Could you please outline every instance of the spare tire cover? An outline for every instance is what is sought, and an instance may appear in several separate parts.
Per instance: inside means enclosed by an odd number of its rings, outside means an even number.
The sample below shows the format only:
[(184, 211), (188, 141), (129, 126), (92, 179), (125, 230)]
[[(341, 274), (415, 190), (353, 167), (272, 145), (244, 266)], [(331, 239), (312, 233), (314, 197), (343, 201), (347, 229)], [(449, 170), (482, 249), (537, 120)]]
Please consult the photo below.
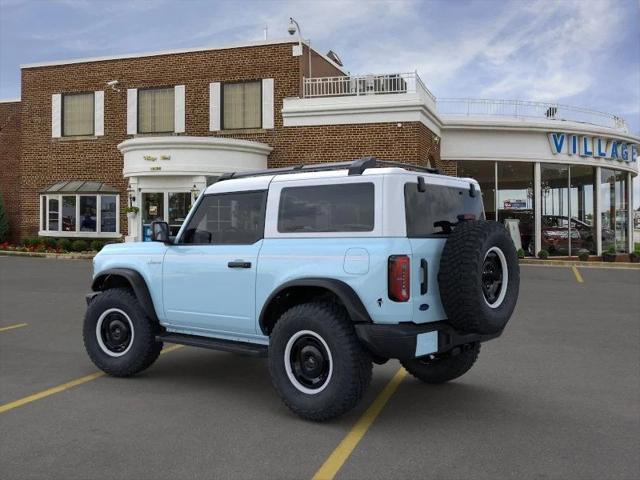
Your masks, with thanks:
[(501, 332), (511, 316), (517, 301), (519, 290), (519, 264), (514, 244), (504, 226), (495, 221), (465, 221), (458, 225), (449, 236), (443, 249), (438, 276), (438, 281), (441, 300), (449, 321), (453, 327), (462, 332), (488, 334)]

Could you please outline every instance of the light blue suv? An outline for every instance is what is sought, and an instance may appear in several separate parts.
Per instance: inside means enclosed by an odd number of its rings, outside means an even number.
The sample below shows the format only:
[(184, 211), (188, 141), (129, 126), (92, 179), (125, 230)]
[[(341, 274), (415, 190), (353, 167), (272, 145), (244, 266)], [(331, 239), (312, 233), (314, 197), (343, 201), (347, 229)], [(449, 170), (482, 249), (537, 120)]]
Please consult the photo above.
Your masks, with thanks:
[(152, 224), (153, 242), (108, 245), (94, 258), (94, 277), (84, 324), (84, 344), (94, 364), (114, 376), (130, 376), (150, 366), (158, 357), (164, 341), (252, 355), (267, 355), (273, 384), (287, 406), (303, 418), (320, 421), (337, 417), (355, 406), (370, 383), (373, 365), (395, 357), (411, 374), (428, 383), (441, 383), (463, 375), (476, 362), (481, 342), (500, 336), (515, 307), (519, 286), (519, 269), (514, 244), (502, 224), (485, 220), (480, 190), (476, 180), (444, 176), (434, 170), (368, 158), (351, 162), (305, 166), (226, 175), (201, 194), (176, 237), (171, 239), (166, 222)]

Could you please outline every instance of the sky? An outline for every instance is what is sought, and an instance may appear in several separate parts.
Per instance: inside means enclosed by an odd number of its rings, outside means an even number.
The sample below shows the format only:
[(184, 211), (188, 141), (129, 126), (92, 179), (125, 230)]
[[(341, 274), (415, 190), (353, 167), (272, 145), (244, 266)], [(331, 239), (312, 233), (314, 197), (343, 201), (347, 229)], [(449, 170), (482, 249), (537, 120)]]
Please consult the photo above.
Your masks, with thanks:
[[(468, 97), (549, 101), (586, 107), (618, 115), (626, 119), (632, 133), (640, 135), (640, 0), (371, 0), (259, 1), (169, 0), (0, 0), (0, 99), (20, 97), (20, 64), (74, 58), (217, 45), (262, 40), (266, 26), (270, 40), (287, 37), (288, 17), (293, 16), (300, 25), (303, 37), (311, 39), (312, 46), (321, 52), (336, 50), (350, 73), (418, 72), (429, 89), (438, 97)], [(640, 180), (634, 184), (636, 208), (640, 203)]]

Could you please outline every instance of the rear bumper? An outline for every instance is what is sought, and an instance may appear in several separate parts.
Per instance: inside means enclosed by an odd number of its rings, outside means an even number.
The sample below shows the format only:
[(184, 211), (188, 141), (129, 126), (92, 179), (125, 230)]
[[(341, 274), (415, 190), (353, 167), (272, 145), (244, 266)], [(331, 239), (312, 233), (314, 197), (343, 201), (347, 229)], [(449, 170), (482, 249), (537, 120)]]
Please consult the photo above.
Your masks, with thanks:
[(457, 331), (446, 322), (441, 321), (421, 325), (413, 324), (401, 324), (387, 325), (363, 323), (355, 325), (357, 335), (366, 347), (375, 355), (382, 358), (409, 359), (437, 353), (446, 353), (461, 345), (478, 342), (484, 342), (500, 336), (502, 332), (487, 335), (479, 334), (464, 334)]

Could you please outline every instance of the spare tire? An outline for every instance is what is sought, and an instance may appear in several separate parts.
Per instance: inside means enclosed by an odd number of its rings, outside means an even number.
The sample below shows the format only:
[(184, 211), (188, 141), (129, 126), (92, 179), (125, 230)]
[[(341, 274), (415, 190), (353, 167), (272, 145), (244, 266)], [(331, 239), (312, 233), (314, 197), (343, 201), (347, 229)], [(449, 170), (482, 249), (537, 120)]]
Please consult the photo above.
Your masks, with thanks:
[(468, 333), (491, 334), (501, 332), (512, 314), (517, 301), (519, 290), (519, 267), (516, 249), (507, 231), (502, 224), (492, 221), (464, 221), (457, 225), (449, 236), (443, 249), (438, 276), (438, 281), (441, 300), (449, 322), (457, 330)]

